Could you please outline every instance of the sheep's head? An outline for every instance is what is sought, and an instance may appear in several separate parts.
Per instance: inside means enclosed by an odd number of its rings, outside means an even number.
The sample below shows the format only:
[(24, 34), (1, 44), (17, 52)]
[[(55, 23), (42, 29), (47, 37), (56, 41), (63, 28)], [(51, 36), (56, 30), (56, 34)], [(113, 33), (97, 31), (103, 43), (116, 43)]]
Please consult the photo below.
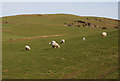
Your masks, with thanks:
[(60, 45), (56, 46), (59, 48), (60, 48)]
[(51, 41), (49, 44), (50, 45), (52, 45)]

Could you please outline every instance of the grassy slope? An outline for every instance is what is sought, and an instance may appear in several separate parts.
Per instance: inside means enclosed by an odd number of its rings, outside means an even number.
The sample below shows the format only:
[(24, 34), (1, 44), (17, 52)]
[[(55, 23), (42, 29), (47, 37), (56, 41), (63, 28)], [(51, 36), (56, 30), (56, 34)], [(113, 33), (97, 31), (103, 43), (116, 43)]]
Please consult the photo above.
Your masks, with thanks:
[[(31, 16), (17, 16), (2, 18), (3, 20), (3, 78), (9, 79), (12, 78), (21, 79), (19, 78), (29, 79), (40, 78), (47, 79), (62, 78), (60, 79), (69, 78), (91, 79), (100, 78), (117, 78), (117, 69), (112, 69), (118, 65), (118, 35), (117, 31), (119, 30), (111, 28), (116, 25), (117, 25), (117, 22), (102, 18), (96, 18), (102, 20), (102, 22), (97, 21), (97, 19), (95, 22), (95, 18), (87, 17), (91, 19), (87, 21), (86, 17), (82, 17), (71, 15), (58, 14), (56, 15), (47, 15), (39, 16), (35, 15)], [(93, 23), (103, 26), (103, 25), (108, 27), (108, 29), (107, 30), (103, 30), (99, 28), (89, 28), (79, 27), (81, 28), (75, 27), (67, 27), (63, 26), (65, 22), (72, 22), (79, 19), (82, 20)], [(8, 39), (13, 39), (11, 40), (27, 37), (39, 36), (48, 35), (53, 35), (56, 34), (69, 34), (66, 36), (55, 37), (45, 38), (32, 39), (17, 41), (11, 41)], [(48, 43), (53, 40), (59, 41), (64, 38), (66, 40), (65, 44), (61, 45), (61, 48), (57, 49), (54, 49), (50, 47)], [(30, 45), (32, 50), (30, 51), (25, 51), (24, 47), (26, 43)], [(106, 37), (102, 37), (100, 33), (104, 31), (108, 32), (108, 36)], [(82, 40), (83, 37), (87, 37), (85, 41)], [(6, 20), (9, 24), (5, 24)], [(104, 73), (109, 72), (106, 74)], [(63, 58), (65, 59), (60, 59)]]

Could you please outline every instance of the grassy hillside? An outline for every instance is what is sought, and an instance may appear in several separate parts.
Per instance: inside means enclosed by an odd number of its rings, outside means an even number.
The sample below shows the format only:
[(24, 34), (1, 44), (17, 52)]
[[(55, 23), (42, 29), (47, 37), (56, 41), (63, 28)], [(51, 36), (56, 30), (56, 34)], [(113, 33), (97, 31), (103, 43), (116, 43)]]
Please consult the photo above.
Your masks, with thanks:
[[(2, 56), (3, 68), (2, 67), (3, 75), (3, 79), (57, 79), (99, 79), (97, 78), (104, 79), (114, 79), (118, 78), (118, 73), (117, 69), (118, 63), (118, 32), (117, 25), (118, 21), (110, 19), (97, 17), (84, 17), (72, 15), (64, 14), (48, 14), (44, 15), (38, 14), (34, 14), (32, 15), (23, 15), (4, 17), (2, 19), (2, 48), (3, 52)], [(60, 43), (61, 39), (65, 39), (66, 43), (62, 44), (60, 48), (55, 48), (57, 49), (52, 48), (49, 44), (53, 39), (59, 43)], [(31, 49), (30, 51), (26, 51), (23, 47), (27, 44), (30, 45)], [(102, 37), (101, 34), (104, 31), (108, 33), (108, 37)], [(83, 37), (87, 37), (85, 41), (82, 40)], [(78, 21), (83, 21), (86, 23), (82, 23)], [(50, 36), (52, 35), (61, 35), (59, 36)], [(87, 24), (89, 23), (92, 25), (84, 25)], [(102, 27), (104, 27), (107, 29), (102, 29)]]

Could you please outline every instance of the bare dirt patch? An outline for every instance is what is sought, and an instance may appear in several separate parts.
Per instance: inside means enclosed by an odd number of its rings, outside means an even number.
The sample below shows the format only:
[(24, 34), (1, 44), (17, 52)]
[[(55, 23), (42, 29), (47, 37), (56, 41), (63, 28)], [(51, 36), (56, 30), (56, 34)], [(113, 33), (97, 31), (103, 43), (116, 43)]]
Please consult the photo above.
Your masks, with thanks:
[(8, 72), (8, 70), (4, 70), (1, 72)]
[(14, 32), (8, 29), (2, 29), (2, 32), (7, 32), (15, 35), (19, 35), (24, 36), (24, 35), (17, 33)]
[(106, 76), (110, 73), (114, 71), (114, 70), (119, 68), (120, 66), (114, 66), (114, 67), (107, 70), (108, 71), (102, 72), (104, 73), (96, 78), (98, 79), (102, 79), (106, 77), (104, 76)]
[(66, 74), (63, 78), (64, 79), (72, 79), (76, 77), (80, 72), (84, 72), (86, 69), (81, 68), (76, 71), (71, 73)]
[(20, 38), (22, 39), (10, 40), (13, 41), (17, 41), (30, 39), (43, 38), (54, 37), (59, 36), (63, 36), (68, 34), (60, 34), (58, 35), (50, 35), (42, 36), (32, 37)]

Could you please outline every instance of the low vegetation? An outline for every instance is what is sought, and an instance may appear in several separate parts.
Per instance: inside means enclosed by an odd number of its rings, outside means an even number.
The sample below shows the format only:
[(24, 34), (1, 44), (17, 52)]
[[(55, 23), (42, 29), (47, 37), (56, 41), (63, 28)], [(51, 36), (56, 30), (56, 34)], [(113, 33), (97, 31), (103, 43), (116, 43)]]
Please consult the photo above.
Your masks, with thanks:
[[(96, 17), (85, 17), (66, 14), (48, 14), (44, 15), (38, 14), (34, 14), (32, 15), (21, 15), (5, 17), (2, 18), (2, 53), (3, 51), (2, 58), (3, 65), (2, 70), (2, 75), (3, 79), (117, 79), (118, 77), (118, 43), (118, 21), (116, 20), (104, 18)], [(59, 43), (60, 43), (63, 38), (67, 41), (59, 46), (61, 47), (59, 48), (52, 48), (48, 43), (54, 40)], [(27, 43), (31, 48), (31, 51), (26, 51), (24, 47)], [(107, 32), (108, 36), (104, 37), (102, 36), (102, 32)], [(83, 42), (83, 37), (85, 37), (85, 39)]]

